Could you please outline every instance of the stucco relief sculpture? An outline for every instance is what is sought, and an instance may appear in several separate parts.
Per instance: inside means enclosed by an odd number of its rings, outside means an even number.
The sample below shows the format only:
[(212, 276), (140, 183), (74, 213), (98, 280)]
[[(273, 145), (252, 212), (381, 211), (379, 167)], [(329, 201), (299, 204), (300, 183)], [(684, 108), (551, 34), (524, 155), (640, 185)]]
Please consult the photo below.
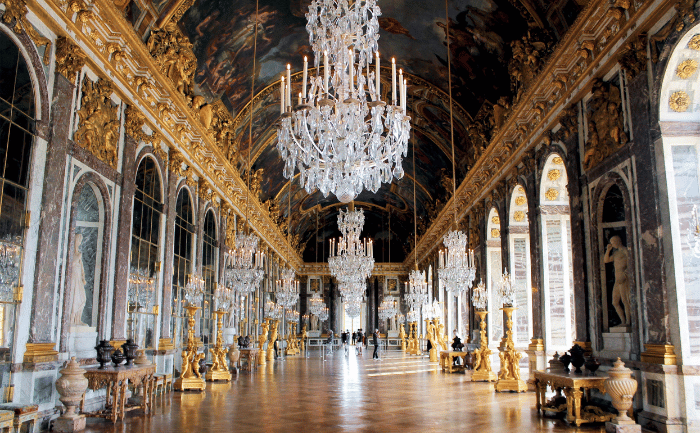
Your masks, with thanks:
[(593, 96), (589, 103), (588, 126), (588, 138), (584, 158), (584, 168), (588, 170), (596, 166), (615, 151), (627, 143), (628, 138), (624, 130), (621, 95), (618, 87), (600, 80), (596, 80), (593, 86)]
[(75, 234), (74, 245), (74, 251), (71, 263), (71, 280), (68, 289), (72, 296), (70, 315), (70, 324), (77, 325), (90, 326), (82, 321), (82, 316), (86, 301), (86, 294), (85, 289), (86, 281), (81, 249), (83, 238), (82, 234)]
[(617, 236), (613, 236), (607, 246), (604, 258), (604, 263), (613, 263), (615, 280), (612, 296), (612, 302), (613, 306), (624, 326), (630, 326), (630, 283), (628, 273), (628, 264), (629, 256), (626, 247), (622, 245), (621, 237)]
[(161, 30), (152, 32), (147, 44), (148, 50), (160, 65), (161, 70), (172, 82), (180, 93), (191, 103), (194, 97), (193, 84), (193, 80), (196, 67), (196, 58), (192, 50), (192, 45), (187, 37), (182, 35), (175, 23), (169, 23)]
[(78, 113), (80, 119), (78, 128), (74, 135), (74, 139), (77, 144), (89, 151), (113, 168), (117, 168), (118, 154), (117, 149), (118, 145), (120, 122), (118, 118), (118, 106), (113, 105), (110, 98), (113, 92), (111, 81), (101, 79), (94, 83), (89, 79), (85, 79), (82, 88), (81, 108)]

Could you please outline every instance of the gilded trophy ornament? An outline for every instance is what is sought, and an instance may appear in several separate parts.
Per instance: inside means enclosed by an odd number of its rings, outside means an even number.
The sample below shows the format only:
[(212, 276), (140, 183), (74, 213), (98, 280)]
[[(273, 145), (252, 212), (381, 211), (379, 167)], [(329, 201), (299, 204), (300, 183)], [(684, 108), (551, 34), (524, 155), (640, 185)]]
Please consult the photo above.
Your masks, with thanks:
[(0, 4), (5, 5), (5, 10), (2, 16), (2, 21), (9, 25), (12, 25), (13, 31), (17, 34), (22, 34), (24, 31), (29, 37), (38, 47), (45, 46), (45, 52), (43, 58), (44, 65), (49, 65), (50, 60), (51, 46), (50, 40), (40, 35), (30, 23), (25, 19), (28, 12), (27, 6), (25, 0), (0, 0)]
[(688, 79), (697, 71), (698, 65), (697, 61), (693, 59), (686, 59), (678, 65), (676, 72), (677, 76), (682, 79)]
[(83, 148), (87, 150), (116, 170), (118, 159), (118, 146), (120, 122), (118, 116), (119, 107), (112, 104), (111, 97), (113, 90), (111, 81), (101, 79), (95, 82), (88, 79), (83, 81), (81, 107), (78, 111), (79, 126), (74, 135), (74, 141)]
[(150, 36), (147, 43), (147, 49), (159, 65), (162, 73), (166, 75), (172, 82), (180, 93), (191, 103), (194, 97), (194, 75), (196, 70), (197, 62), (189, 39), (181, 33), (176, 24), (171, 22), (166, 25), (162, 30), (153, 31)]
[(622, 110), (622, 103), (620, 90), (616, 85), (599, 80), (595, 80), (593, 85), (592, 96), (588, 104), (589, 109), (588, 122), (588, 138), (585, 145), (584, 162), (584, 169), (590, 170), (628, 142), (628, 138), (625, 132)]
[(671, 109), (677, 112), (686, 112), (690, 105), (690, 99), (688, 95), (685, 91), (676, 91), (670, 96), (669, 101), (669, 105)]

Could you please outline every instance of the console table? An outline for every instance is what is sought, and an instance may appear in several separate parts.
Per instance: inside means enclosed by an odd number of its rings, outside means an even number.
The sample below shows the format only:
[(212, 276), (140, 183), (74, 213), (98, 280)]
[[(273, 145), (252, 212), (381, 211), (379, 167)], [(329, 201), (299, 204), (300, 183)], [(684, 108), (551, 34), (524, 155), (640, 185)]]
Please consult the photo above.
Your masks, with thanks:
[[(440, 363), (442, 371), (446, 371), (450, 373), (457, 371), (461, 371), (465, 370), (466, 366), (466, 360), (467, 352), (461, 351), (440, 351)], [(454, 365), (454, 358), (462, 358), (462, 365)]]
[[(609, 421), (616, 416), (596, 406), (589, 405), (582, 407), (582, 398), (585, 394), (585, 401), (590, 401), (590, 389), (596, 389), (605, 394), (604, 383), (608, 377), (601, 375), (588, 375), (573, 373), (535, 371), (534, 376), (536, 391), (536, 408), (541, 414), (546, 411), (555, 412), (566, 412), (566, 421), (580, 427), (581, 423)], [(545, 401), (545, 394), (548, 386), (557, 393), (550, 401)], [(564, 395), (560, 394), (563, 389)]]
[(257, 369), (257, 362), (258, 356), (265, 356), (264, 350), (261, 355), (258, 348), (240, 348), (240, 354), (239, 362), (242, 371), (247, 371), (251, 372)]
[[(107, 389), (105, 410), (88, 413), (84, 413), (85, 393), (81, 403), (81, 411), (87, 416), (111, 419), (114, 424), (119, 419), (123, 420), (125, 412), (142, 408), (147, 415), (150, 411), (153, 400), (156, 379), (155, 374), (156, 365), (109, 366), (102, 369), (96, 368), (87, 368), (85, 376), (88, 380), (88, 389), (92, 390)], [(142, 388), (142, 404), (126, 405), (126, 395), (129, 384), (133, 386)]]

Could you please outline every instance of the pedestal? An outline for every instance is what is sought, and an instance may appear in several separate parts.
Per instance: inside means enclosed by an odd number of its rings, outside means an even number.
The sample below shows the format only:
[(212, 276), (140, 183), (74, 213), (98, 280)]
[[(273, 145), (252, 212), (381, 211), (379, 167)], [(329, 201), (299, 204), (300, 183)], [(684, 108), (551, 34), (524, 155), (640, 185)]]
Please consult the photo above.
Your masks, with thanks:
[(534, 376), (534, 371), (544, 371), (546, 368), (546, 362), (543, 339), (532, 338), (530, 344), (525, 352), (528, 356), (529, 371), (530, 375), (527, 383), (529, 391), (536, 391)]
[(498, 380), (495, 386), (495, 390), (498, 392), (510, 391), (515, 392), (524, 392), (528, 390), (528, 385), (523, 380), (513, 379), (507, 379), (503, 380)]
[(606, 433), (642, 433), (641, 426), (637, 424), (618, 424), (611, 422), (606, 422), (605, 427), (606, 429)]
[(94, 348), (96, 343), (98, 334), (95, 327), (72, 325), (69, 327), (68, 344), (68, 351), (70, 354), (78, 359), (95, 358), (97, 354)]
[(490, 358), (492, 353), (488, 346), (488, 338), (486, 334), (486, 317), (488, 313), (487, 311), (477, 310), (476, 313), (480, 320), (479, 326), (480, 328), (480, 347), (474, 350), (473, 352), (475, 359), (474, 370), (471, 381), (484, 381), (493, 382), (497, 380), (498, 376), (492, 371)]
[(71, 433), (84, 430), (86, 426), (86, 417), (83, 415), (79, 415), (72, 418), (64, 418), (60, 417), (53, 421), (52, 431), (60, 433)]
[(199, 372), (199, 360), (206, 356), (202, 353), (198, 353), (198, 348), (197, 339), (194, 335), (195, 329), (195, 314), (199, 307), (189, 305), (185, 307), (188, 317), (188, 327), (187, 344), (182, 353), (182, 376), (176, 380), (174, 384), (174, 389), (179, 391), (194, 390), (204, 391), (205, 387), (205, 382)]
[(319, 330), (315, 330), (310, 331), (307, 331), (307, 334), (309, 338), (319, 338), (321, 334), (321, 331)]
[(205, 388), (205, 383), (204, 379), (195, 377), (184, 378), (180, 377), (175, 381), (174, 385), (174, 389), (178, 391), (194, 390), (203, 391)]
[(619, 326), (610, 328), (609, 332), (602, 334), (603, 340), (603, 349), (600, 353), (600, 357), (612, 359), (620, 358), (623, 359), (630, 359), (630, 354), (632, 346), (632, 335), (628, 327)]

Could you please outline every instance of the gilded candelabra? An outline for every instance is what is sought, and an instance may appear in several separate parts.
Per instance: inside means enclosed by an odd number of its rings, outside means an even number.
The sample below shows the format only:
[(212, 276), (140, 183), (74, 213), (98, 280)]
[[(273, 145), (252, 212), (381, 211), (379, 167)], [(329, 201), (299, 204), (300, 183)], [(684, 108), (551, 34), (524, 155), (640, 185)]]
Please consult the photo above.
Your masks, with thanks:
[(223, 316), (228, 312), (220, 310), (214, 312), (217, 322), (217, 333), (215, 345), (209, 349), (213, 359), (212, 367), (210, 368), (205, 377), (207, 381), (217, 381), (219, 380), (230, 381), (232, 376), (228, 369), (227, 358), (228, 348), (224, 347), (223, 340)]
[(474, 371), (472, 375), (472, 381), (485, 381), (492, 382), (496, 381), (498, 377), (492, 370), (490, 356), (492, 353), (488, 346), (488, 338), (486, 332), (486, 317), (488, 312), (484, 310), (475, 310), (480, 320), (480, 348), (473, 350), (474, 360)]
[(414, 355), (421, 355), (421, 350), (417, 332), (417, 322), (411, 322), (409, 331), (411, 335), (408, 344), (408, 353)]
[(296, 334), (296, 323), (291, 323), (290, 325), (292, 328), (287, 339), (287, 344), (286, 355), (295, 355), (299, 353), (298, 342)]
[(405, 353), (407, 352), (407, 348), (406, 335), (404, 324), (400, 324), (400, 329), (399, 334), (398, 336), (401, 341), (401, 350)]
[(434, 318), (433, 320), (435, 328), (435, 338), (439, 348), (444, 351), (448, 350), (447, 349), (447, 336), (445, 332), (445, 328), (444, 324), (440, 323), (440, 318)]
[(438, 345), (437, 334), (437, 325), (436, 327), (437, 319), (433, 321), (429, 319), (425, 319), (426, 323), (426, 339), (430, 342), (431, 346), (429, 353), (429, 362), (438, 362), (437, 349)]
[[(270, 324), (269, 321), (270, 319), (266, 318), (262, 325), (262, 330), (259, 337), (258, 341), (259, 345), (259, 350), (261, 354), (264, 354), (263, 349), (264, 351), (264, 345), (266, 341)], [(257, 361), (258, 365), (266, 365), (266, 356), (262, 355), (257, 357)]]
[[(271, 322), (270, 339), (268, 345), (266, 355), (268, 361), (274, 361), (275, 357), (274, 345), (277, 338), (279, 322), (280, 321), (276, 319)], [(261, 350), (262, 352), (262, 347)]]
[(301, 351), (305, 351), (306, 340), (308, 337), (306, 324), (304, 324), (301, 330), (300, 345), (300, 349)]
[(507, 391), (524, 392), (527, 390), (527, 384), (520, 377), (519, 361), (523, 355), (514, 348), (512, 325), (513, 327), (512, 314), (515, 308), (511, 306), (505, 306), (501, 309), (506, 313), (506, 336), (504, 348), (499, 354), (501, 365), (501, 370), (499, 371), (498, 378), (495, 388), (497, 392)]
[(179, 391), (192, 390), (205, 390), (205, 382), (199, 370), (199, 361), (205, 357), (205, 353), (198, 353), (197, 339), (195, 337), (195, 315), (199, 307), (189, 305), (185, 307), (188, 317), (188, 331), (186, 347), (182, 353), (182, 372), (180, 377), (174, 382), (174, 388)]

